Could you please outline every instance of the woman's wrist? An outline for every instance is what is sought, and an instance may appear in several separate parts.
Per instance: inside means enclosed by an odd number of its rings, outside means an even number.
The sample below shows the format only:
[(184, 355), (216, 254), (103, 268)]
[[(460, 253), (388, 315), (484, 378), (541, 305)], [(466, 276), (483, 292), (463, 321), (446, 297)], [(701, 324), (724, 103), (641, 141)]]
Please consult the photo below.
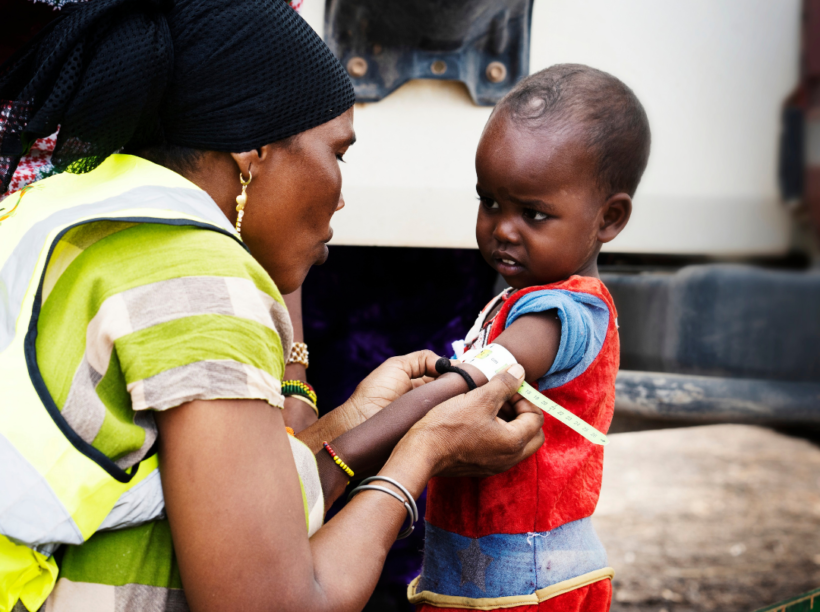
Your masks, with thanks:
[(419, 496), (428, 482), (439, 470), (441, 459), (441, 454), (437, 446), (424, 436), (416, 434), (410, 431), (396, 446), (392, 454), (378, 474), (391, 477), (402, 483), (416, 499)]
[(311, 405), (302, 401), (297, 397), (290, 396), (285, 398), (283, 415), (286, 426), (291, 427), (297, 434), (305, 430), (317, 422), (318, 418)]
[(294, 363), (285, 365), (284, 375), (283, 380), (300, 380), (304, 382), (307, 382), (306, 369), (304, 365), (297, 363)]
[(334, 438), (338, 437), (360, 425), (367, 420), (366, 415), (356, 406), (354, 398), (350, 398), (329, 413), (334, 416), (334, 420), (329, 424), (334, 430)]
[(298, 434), (297, 438), (304, 443), (315, 453), (322, 449), (322, 442), (331, 442), (350, 429), (347, 425), (347, 419), (341, 412), (342, 406), (326, 414), (309, 427)]
[[(408, 435), (398, 443), (387, 461), (378, 472), (379, 475), (393, 478), (405, 486), (415, 499), (420, 495), (430, 478), (440, 470), (441, 455), (437, 447), (424, 440), (422, 436)], [(315, 453), (327, 509), (338, 496), (343, 493), (350, 479), (349, 474), (340, 466), (335, 463), (331, 452), (320, 451)], [(359, 474), (357, 479), (367, 474)], [(342, 453), (341, 460), (346, 460)], [(319, 446), (324, 446), (320, 441)]]

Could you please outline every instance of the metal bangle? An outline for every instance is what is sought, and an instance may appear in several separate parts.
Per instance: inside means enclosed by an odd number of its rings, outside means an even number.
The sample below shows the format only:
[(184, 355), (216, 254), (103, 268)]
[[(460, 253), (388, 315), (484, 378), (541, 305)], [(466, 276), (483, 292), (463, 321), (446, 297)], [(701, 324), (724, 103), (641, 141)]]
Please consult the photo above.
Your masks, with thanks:
[(348, 502), (361, 491), (370, 490), (380, 491), (388, 494), (402, 503), (406, 510), (409, 521), (409, 526), (398, 534), (397, 540), (403, 539), (409, 536), (414, 530), (415, 523), (414, 516), (417, 516), (417, 509), (414, 514), (415, 503), (412, 508), (400, 495), (389, 489), (376, 485), (361, 485), (352, 490), (348, 497)]
[(362, 480), (360, 484), (365, 485), (373, 481), (383, 481), (393, 485), (403, 492), (406, 497), (406, 501), (412, 506), (413, 512), (413, 523), (417, 522), (419, 518), (418, 510), (414, 499), (406, 488), (397, 481), (389, 477), (379, 475), (375, 475)]

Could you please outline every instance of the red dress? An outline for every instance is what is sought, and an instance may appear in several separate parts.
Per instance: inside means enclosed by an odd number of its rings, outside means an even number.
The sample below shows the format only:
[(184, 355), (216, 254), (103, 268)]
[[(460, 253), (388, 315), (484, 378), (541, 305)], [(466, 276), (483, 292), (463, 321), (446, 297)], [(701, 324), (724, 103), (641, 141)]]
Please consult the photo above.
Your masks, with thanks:
[[(427, 500), (425, 558), (421, 575), (409, 587), (410, 600), (427, 612), (464, 608), (568, 611), (608, 611), (610, 603), (612, 570), (607, 566), (605, 552), (588, 520), (597, 505), (602, 479), (603, 447), (595, 445), (547, 414), (543, 426), (545, 443), (535, 454), (503, 474), (485, 478), (434, 478), (429, 484)], [(610, 294), (598, 278), (574, 276), (562, 282), (519, 290), (507, 297), (491, 323), (487, 321), (475, 347), (493, 342), (506, 328), (508, 316), (516, 303), (530, 293), (583, 301), (596, 305), (599, 344), (586, 352), (590, 362), (577, 367), (567, 381), (541, 392), (603, 433), (607, 431), (613, 415), (616, 375), (619, 364), (619, 345), (615, 307)], [(495, 299), (483, 312), (484, 317), (495, 303)]]

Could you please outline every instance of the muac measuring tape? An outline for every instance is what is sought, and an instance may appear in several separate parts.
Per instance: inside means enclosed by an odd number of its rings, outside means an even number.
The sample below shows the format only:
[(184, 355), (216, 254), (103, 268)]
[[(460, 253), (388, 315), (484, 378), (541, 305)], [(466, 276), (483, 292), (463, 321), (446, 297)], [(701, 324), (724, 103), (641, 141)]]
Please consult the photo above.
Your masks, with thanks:
[[(572, 429), (591, 442), (598, 445), (608, 445), (608, 437), (572, 413), (543, 395), (525, 381), (518, 390), (519, 394), (548, 414)], [(480, 370), (489, 380), (502, 371), (517, 363), (513, 355), (503, 346), (496, 344), (491, 344), (482, 349), (475, 349), (468, 351), (460, 357), (460, 361), (474, 366)]]

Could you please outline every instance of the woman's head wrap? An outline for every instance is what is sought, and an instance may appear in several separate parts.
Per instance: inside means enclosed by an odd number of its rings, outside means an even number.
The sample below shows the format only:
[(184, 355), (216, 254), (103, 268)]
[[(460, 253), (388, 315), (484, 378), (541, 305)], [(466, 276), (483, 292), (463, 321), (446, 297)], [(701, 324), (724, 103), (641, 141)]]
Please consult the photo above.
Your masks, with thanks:
[(282, 0), (92, 0), (64, 7), (62, 14), (0, 68), (0, 193), (4, 193), (21, 157), (38, 140), (59, 131), (51, 160), (57, 170), (88, 171), (119, 149), (165, 144), (209, 150), (240, 152), (251, 150), (323, 124), (345, 112), (354, 102), (353, 87), (343, 67), (309, 25)]

